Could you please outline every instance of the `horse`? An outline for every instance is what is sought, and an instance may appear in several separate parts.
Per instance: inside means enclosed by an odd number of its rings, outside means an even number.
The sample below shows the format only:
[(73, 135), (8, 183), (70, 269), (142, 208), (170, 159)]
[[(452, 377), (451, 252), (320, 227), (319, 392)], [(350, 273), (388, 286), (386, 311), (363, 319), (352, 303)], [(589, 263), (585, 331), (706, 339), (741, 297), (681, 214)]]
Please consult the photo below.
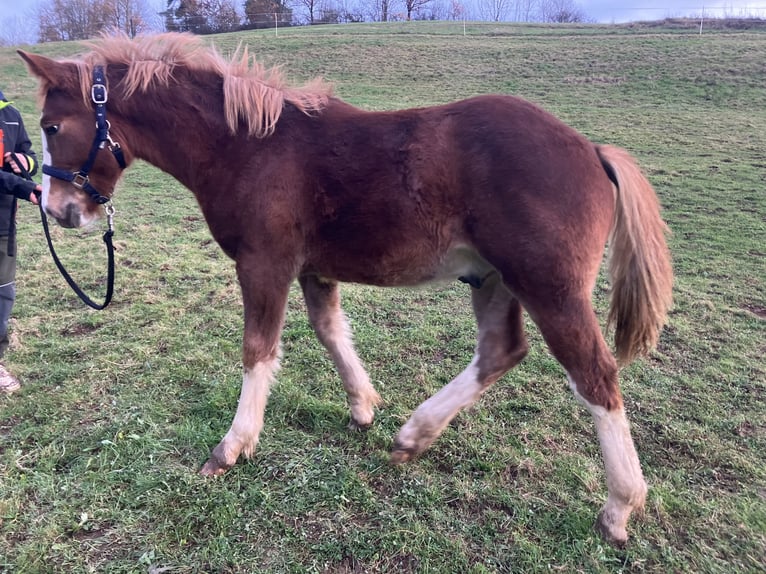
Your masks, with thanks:
[[(629, 516), (644, 505), (647, 489), (631, 434), (618, 381), (619, 367), (654, 349), (671, 305), (673, 273), (658, 196), (630, 153), (618, 147), (593, 143), (540, 107), (514, 96), (491, 94), (431, 107), (375, 112), (362, 110), (334, 96), (332, 85), (320, 79), (298, 86), (288, 84), (281, 69), (263, 67), (243, 44), (227, 56), (190, 35), (167, 33), (129, 39), (119, 35), (92, 41), (84, 55), (58, 60), (18, 50), (30, 73), (38, 78), (44, 165), (42, 207), (61, 226), (76, 229), (100, 218), (125, 167), (140, 158), (173, 176), (194, 194), (212, 235), (235, 266), (244, 306), (242, 392), (230, 427), (200, 470), (203, 476), (221, 475), (242, 457), (252, 458), (263, 426), (264, 408), (282, 356), (280, 342), (290, 284), (299, 281), (312, 327), (335, 364), (348, 397), (351, 429), (371, 426), (380, 398), (355, 350), (349, 325), (340, 305), (339, 283), (347, 282), (385, 287), (405, 287), (458, 279), (469, 286), (479, 336), (470, 365), (415, 410), (392, 442), (391, 463), (403, 463), (426, 451), (452, 419), (527, 355), (528, 347), (522, 320), (524, 309), (565, 371), (571, 391), (593, 416), (605, 466), (607, 499), (595, 523), (605, 539), (620, 546), (626, 541)], [(590, 298), (608, 244), (611, 293), (606, 329), (614, 331), (615, 354), (607, 344)]]

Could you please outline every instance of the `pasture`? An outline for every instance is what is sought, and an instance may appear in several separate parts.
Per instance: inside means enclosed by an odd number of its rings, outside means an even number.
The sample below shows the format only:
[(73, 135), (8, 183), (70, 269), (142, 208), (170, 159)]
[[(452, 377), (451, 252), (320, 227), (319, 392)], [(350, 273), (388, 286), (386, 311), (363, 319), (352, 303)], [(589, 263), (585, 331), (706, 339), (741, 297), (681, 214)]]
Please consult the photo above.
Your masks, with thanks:
[[(128, 172), (116, 198), (117, 283), (114, 302), (104, 313), (86, 309), (67, 288), (48, 256), (35, 208), (22, 204), (19, 214), (19, 277), (9, 364), (24, 381), (21, 393), (0, 399), (0, 571), (17, 572), (570, 572), (755, 572), (763, 569), (766, 540), (766, 129), (766, 35), (754, 31), (698, 34), (682, 30), (470, 24), (410, 23), (249, 32), (209, 38), (225, 53), (244, 40), (264, 64), (281, 64), (296, 83), (319, 75), (336, 84), (336, 94), (359, 107), (381, 110), (441, 103), (481, 93), (513, 93), (538, 103), (597, 142), (620, 145), (634, 153), (658, 192), (670, 229), (676, 275), (675, 306), (655, 354), (624, 369), (620, 380), (649, 491), (645, 513), (631, 520), (629, 544), (622, 550), (606, 546), (591, 527), (607, 491), (592, 418), (574, 399), (533, 325), (528, 325), (531, 354), (467, 412), (461, 414), (423, 457), (400, 467), (387, 464), (393, 437), (414, 408), (464, 368), (472, 354), (475, 332), (467, 286), (458, 285), (394, 291), (347, 285), (342, 292), (359, 351), (384, 402), (371, 430), (350, 433), (345, 396), (338, 376), (310, 328), (297, 285), (289, 302), (282, 365), (266, 411), (266, 424), (256, 456), (214, 480), (195, 474), (230, 423), (240, 388), (241, 305), (233, 268), (211, 239), (191, 194), (157, 170), (140, 164)], [(97, 295), (103, 291), (105, 260), (99, 227), (88, 232), (54, 229), (54, 239), (67, 266)], [(0, 86), (22, 111), (37, 144), (35, 84), (12, 49), (0, 49)], [(32, 49), (53, 57), (79, 52), (77, 44), (51, 44)], [(602, 279), (596, 289), (596, 305), (603, 312), (609, 285)]]

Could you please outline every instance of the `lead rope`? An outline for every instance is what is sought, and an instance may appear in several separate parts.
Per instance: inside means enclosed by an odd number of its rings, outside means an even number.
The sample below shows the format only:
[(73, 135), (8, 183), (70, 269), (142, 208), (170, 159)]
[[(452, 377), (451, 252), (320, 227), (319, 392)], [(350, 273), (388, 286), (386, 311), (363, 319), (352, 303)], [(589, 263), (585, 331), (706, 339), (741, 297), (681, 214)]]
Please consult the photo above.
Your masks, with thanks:
[(40, 201), (39, 206), (42, 224), (45, 234), (50, 253), (58, 269), (68, 284), (72, 289), (85, 304), (96, 310), (102, 310), (108, 306), (112, 298), (114, 282), (114, 249), (112, 238), (114, 234), (113, 223), (113, 217), (115, 213), (115, 209), (110, 202), (105, 205), (105, 209), (107, 217), (107, 230), (103, 236), (103, 240), (106, 245), (107, 255), (108, 260), (107, 265), (107, 284), (105, 298), (103, 304), (99, 304), (93, 301), (77, 284), (61, 263), (54, 249), (45, 212)]

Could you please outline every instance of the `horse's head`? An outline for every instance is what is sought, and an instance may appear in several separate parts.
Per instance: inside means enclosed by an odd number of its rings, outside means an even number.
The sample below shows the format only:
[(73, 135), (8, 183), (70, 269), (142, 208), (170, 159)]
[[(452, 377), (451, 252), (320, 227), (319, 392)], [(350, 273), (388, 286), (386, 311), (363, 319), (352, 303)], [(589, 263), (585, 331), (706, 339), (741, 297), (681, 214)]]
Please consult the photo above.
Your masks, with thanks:
[(120, 146), (113, 141), (106, 116), (107, 88), (103, 70), (96, 67), (90, 78), (82, 78), (88, 72), (85, 66), (76, 62), (58, 62), (42, 56), (19, 51), (30, 72), (40, 80), (42, 145), (44, 157), (42, 207), (64, 227), (81, 227), (97, 219), (102, 213), (101, 205), (111, 197), (125, 164)]

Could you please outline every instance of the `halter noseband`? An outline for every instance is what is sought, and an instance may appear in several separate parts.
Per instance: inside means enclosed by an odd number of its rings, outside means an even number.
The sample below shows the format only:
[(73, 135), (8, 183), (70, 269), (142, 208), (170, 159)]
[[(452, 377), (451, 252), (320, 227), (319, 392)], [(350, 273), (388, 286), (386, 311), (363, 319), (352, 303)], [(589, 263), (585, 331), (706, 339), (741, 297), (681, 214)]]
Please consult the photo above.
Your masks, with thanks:
[(91, 100), (95, 104), (96, 122), (96, 133), (87, 159), (78, 172), (72, 172), (45, 164), (42, 167), (43, 173), (50, 176), (70, 183), (77, 188), (87, 192), (93, 201), (99, 204), (106, 204), (110, 199), (97, 191), (89, 181), (89, 173), (93, 166), (98, 152), (105, 147), (109, 149), (122, 169), (126, 168), (126, 164), (120, 144), (111, 139), (109, 132), (110, 125), (106, 118), (106, 105), (108, 97), (103, 66), (95, 66), (93, 72), (93, 84), (91, 88)]

